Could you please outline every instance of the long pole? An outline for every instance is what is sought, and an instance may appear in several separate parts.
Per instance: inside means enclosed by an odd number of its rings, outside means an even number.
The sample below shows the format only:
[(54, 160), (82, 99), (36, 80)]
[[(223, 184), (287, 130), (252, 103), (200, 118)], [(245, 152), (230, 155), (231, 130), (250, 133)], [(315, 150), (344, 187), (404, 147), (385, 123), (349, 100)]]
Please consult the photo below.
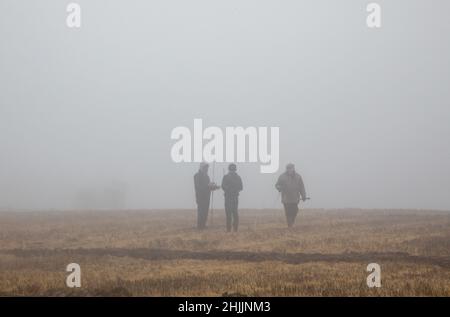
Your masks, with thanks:
[[(210, 225), (213, 226), (214, 208), (214, 193), (215, 189), (214, 189), (211, 194), (211, 210)], [(215, 161), (213, 161), (212, 181), (214, 184), (215, 182)]]

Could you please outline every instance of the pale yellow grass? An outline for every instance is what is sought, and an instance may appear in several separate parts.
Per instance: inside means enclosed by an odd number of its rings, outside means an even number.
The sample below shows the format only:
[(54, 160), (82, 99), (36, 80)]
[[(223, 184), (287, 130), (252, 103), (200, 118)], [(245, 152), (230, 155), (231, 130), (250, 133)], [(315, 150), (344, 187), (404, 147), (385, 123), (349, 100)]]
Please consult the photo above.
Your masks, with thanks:
[[(274, 296), (450, 296), (450, 213), (431, 211), (308, 210), (301, 212), (294, 230), (286, 230), (281, 210), (241, 210), (241, 227), (237, 235), (224, 232), (222, 211), (216, 211), (213, 227), (203, 232), (194, 230), (195, 212), (183, 210), (161, 211), (83, 212), (52, 212), (0, 213), (0, 294), (4, 295), (85, 296), (107, 295), (128, 296), (213, 296), (219, 295)], [(65, 287), (65, 266), (73, 261), (82, 266), (82, 289), (73, 290)], [(370, 290), (366, 284), (366, 265), (371, 262), (378, 262), (382, 268), (382, 288)]]

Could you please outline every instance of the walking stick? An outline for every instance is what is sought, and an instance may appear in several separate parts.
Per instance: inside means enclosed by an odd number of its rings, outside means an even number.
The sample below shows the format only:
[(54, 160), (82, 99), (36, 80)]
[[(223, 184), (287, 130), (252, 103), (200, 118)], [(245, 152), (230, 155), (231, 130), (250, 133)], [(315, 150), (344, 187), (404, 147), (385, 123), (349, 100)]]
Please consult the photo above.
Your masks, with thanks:
[[(211, 228), (213, 225), (214, 207), (214, 193), (215, 189), (213, 189), (211, 195), (211, 203), (210, 209), (211, 211), (210, 224)], [(214, 184), (215, 178), (215, 161), (213, 161), (212, 181)]]
[(275, 211), (274, 216), (275, 216), (279, 219), (280, 219), (278, 215), (278, 211), (280, 211), (282, 214), (282, 209), (278, 208), (277, 206), (278, 204), (276, 203), (280, 200), (281, 196), (281, 192), (279, 190), (276, 196), (272, 205), (272, 208), (277, 211)]

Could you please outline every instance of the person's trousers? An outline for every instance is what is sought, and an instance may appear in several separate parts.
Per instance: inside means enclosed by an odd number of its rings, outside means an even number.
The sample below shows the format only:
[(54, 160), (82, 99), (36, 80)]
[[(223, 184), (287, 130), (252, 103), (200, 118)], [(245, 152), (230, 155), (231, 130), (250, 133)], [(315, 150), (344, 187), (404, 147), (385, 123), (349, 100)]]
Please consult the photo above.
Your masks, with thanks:
[(209, 211), (209, 204), (210, 204), (209, 200), (202, 201), (198, 202), (197, 203), (197, 210), (198, 214), (197, 221), (197, 228), (200, 229), (205, 229), (206, 227), (207, 220)]
[(286, 218), (288, 226), (288, 227), (292, 227), (295, 221), (296, 217), (298, 213), (298, 204), (296, 203), (284, 203), (284, 206)]
[(238, 230), (239, 221), (238, 210), (238, 197), (225, 197), (225, 203), (226, 221), (227, 231), (230, 232), (232, 227), (235, 232)]

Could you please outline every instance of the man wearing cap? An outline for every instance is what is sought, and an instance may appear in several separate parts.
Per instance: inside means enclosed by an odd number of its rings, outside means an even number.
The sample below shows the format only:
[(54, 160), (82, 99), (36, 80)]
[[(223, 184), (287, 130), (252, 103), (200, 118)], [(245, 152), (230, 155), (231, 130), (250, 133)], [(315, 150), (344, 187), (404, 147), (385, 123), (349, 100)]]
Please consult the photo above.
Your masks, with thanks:
[(206, 224), (209, 211), (210, 203), (211, 191), (221, 188), (215, 184), (211, 182), (208, 175), (208, 171), (209, 165), (203, 161), (200, 165), (199, 171), (194, 175), (194, 180), (196, 199), (198, 215), (197, 220), (197, 229), (201, 230), (206, 228)]
[(223, 177), (222, 182), (222, 188), (224, 192), (225, 201), (226, 223), (227, 228), (227, 232), (231, 232), (231, 228), (233, 227), (233, 231), (237, 233), (239, 221), (238, 212), (238, 199), (240, 191), (242, 191), (243, 187), (242, 181), (240, 176), (236, 172), (237, 168), (235, 163), (231, 163), (228, 167), (229, 172)]
[(305, 189), (302, 178), (295, 170), (294, 164), (290, 163), (286, 165), (286, 172), (280, 175), (277, 182), (275, 186), (277, 190), (281, 193), (282, 198), (282, 202), (284, 206), (287, 223), (290, 229), (293, 225), (298, 212), (298, 205), (301, 198), (304, 202), (306, 199), (306, 194)]

